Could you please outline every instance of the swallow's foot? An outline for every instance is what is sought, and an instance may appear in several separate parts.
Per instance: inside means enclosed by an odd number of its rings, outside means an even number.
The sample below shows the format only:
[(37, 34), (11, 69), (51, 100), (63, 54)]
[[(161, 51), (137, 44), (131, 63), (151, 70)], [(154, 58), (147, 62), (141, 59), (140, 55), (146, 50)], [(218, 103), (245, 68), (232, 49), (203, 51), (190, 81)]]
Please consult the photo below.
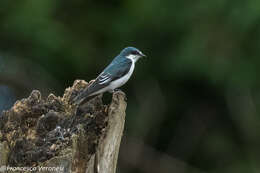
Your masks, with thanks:
[(123, 91), (119, 89), (116, 89), (112, 90), (107, 91), (112, 94), (116, 92), (121, 92)]
[(113, 92), (113, 93), (116, 92), (123, 92), (123, 91), (117, 88), (118, 89), (114, 89)]

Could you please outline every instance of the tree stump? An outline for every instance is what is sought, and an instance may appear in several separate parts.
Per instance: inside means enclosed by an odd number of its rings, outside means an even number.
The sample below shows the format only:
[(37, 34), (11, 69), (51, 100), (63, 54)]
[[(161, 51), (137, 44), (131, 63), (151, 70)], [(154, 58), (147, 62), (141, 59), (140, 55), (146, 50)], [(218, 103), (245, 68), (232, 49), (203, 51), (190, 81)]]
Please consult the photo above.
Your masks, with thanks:
[[(51, 93), (46, 99), (41, 99), (41, 92), (34, 90), (28, 98), (17, 101), (11, 109), (3, 112), (0, 116), (0, 173), (5, 167), (5, 172), (29, 172), (32, 168), (37, 172), (46, 173), (50, 172), (81, 173), (115, 173), (122, 134), (124, 128), (126, 104), (124, 93), (119, 91), (113, 94), (111, 103), (105, 106), (102, 101), (102, 95), (97, 96), (80, 106), (76, 106), (70, 103), (72, 99), (88, 86), (87, 82), (80, 80), (76, 80), (71, 88), (67, 88), (64, 93), (63, 97), (57, 97)], [(26, 170), (21, 171), (21, 167)]]

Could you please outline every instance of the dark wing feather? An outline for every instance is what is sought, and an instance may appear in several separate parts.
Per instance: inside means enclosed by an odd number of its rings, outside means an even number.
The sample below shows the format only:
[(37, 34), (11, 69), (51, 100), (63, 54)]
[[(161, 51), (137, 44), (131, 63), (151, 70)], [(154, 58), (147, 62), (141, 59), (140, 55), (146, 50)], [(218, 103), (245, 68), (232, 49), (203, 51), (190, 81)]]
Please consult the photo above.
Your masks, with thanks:
[(111, 76), (111, 81), (112, 81), (116, 80), (120, 78), (128, 73), (131, 67), (132, 63), (133, 62), (129, 59), (125, 58), (123, 60), (115, 62), (110, 64), (112, 66), (108, 66), (104, 71), (104, 73), (109, 74), (113, 74), (112, 78)]
[(74, 98), (73, 100), (75, 104), (79, 104), (86, 98), (92, 94), (109, 85), (112, 81), (116, 80), (125, 75), (128, 73), (131, 67), (132, 62), (130, 59), (124, 58), (125, 59), (115, 61), (111, 61), (113, 62), (98, 76), (92, 84), (85, 89), (84, 90), (81, 94)]

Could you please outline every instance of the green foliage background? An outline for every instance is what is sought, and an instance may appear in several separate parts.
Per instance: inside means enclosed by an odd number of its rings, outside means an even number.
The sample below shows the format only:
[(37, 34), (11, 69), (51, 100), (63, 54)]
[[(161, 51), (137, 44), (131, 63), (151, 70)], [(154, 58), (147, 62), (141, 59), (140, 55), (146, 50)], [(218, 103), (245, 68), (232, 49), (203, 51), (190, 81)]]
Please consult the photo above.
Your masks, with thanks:
[(148, 55), (147, 59), (138, 61), (134, 75), (128, 83), (122, 89), (127, 93), (128, 101), (126, 128), (120, 155), (118, 172), (128, 173), (133, 172), (209, 172), (259, 172), (260, 150), (260, 119), (259, 115), (260, 101), (259, 79), (258, 78), (260, 61), (259, 57), (260, 41), (260, 1), (254, 0), (242, 1), (212, 0), (185, 1), (171, 0), (123, 0), (101, 1), (85, 0), (64, 1), (42, 0), (25, 0), (19, 1), (1, 0), (0, 5), (0, 110), (6, 109), (12, 105), (16, 99), (27, 97), (32, 89), (38, 89), (45, 93), (53, 92), (58, 95), (62, 94), (65, 88), (71, 85), (75, 79), (84, 79), (88, 81), (95, 78), (108, 63), (126, 46), (135, 46)]

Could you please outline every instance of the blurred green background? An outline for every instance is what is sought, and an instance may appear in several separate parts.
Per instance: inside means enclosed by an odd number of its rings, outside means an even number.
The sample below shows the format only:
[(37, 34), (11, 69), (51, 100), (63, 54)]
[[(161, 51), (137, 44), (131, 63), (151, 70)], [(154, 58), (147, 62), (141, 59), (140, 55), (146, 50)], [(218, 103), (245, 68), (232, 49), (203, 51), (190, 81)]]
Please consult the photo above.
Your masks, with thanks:
[(259, 114), (260, 102), (260, 83), (258, 78), (260, 61), (259, 57), (260, 41), (260, 1), (256, 0), (241, 1), (213, 0), (184, 1), (176, 0), (121, 0), (101, 1), (87, 0), (61, 1), (45, 0), (25, 0), (19, 1), (1, 0), (0, 5), (0, 111), (7, 109), (17, 100), (28, 96), (32, 89), (38, 89), (46, 95), (51, 92), (57, 95), (62, 95), (64, 89), (71, 85), (75, 79), (83, 79), (88, 81), (96, 77), (124, 47), (131, 46), (137, 47), (149, 57), (141, 60), (137, 63), (134, 74), (130, 80), (122, 89), (127, 95), (128, 101), (126, 124), (120, 152), (118, 169), (118, 173), (190, 173), (197, 172), (246, 173), (260, 173), (260, 118)]

